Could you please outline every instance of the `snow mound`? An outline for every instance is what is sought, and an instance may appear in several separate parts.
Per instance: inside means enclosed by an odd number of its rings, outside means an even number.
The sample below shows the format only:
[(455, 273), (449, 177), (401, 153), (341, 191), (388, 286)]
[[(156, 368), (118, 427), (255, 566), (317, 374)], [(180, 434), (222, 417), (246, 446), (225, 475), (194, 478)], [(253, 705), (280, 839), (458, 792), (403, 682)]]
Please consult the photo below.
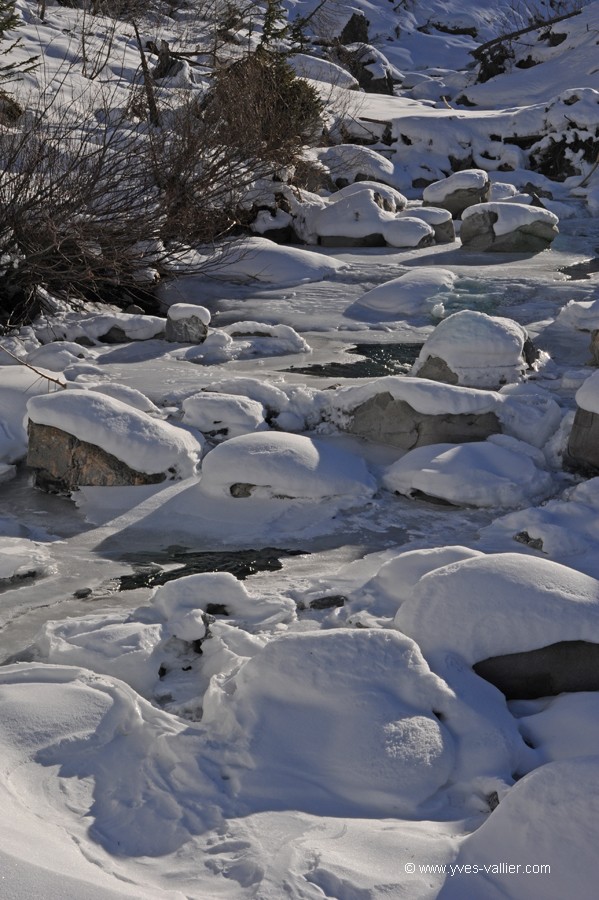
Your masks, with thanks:
[[(214, 448), (205, 458), (202, 471), (202, 487), (211, 494), (283, 498), (315, 500), (339, 496), (356, 499), (371, 497), (376, 489), (376, 484), (361, 457), (317, 440), (295, 434), (273, 432), (249, 434), (234, 438)], [(235, 490), (236, 486), (246, 486), (247, 494), (241, 487), (241, 493)]]
[(280, 246), (265, 238), (250, 237), (209, 259), (210, 275), (223, 280), (241, 283), (261, 282), (280, 285), (289, 285), (321, 280), (333, 276), (337, 271), (347, 268), (349, 264), (315, 252), (294, 247)]
[[(518, 720), (519, 729), (525, 738), (542, 756), (543, 762), (547, 762), (576, 757), (595, 756), (599, 745), (599, 693), (594, 691), (563, 694), (531, 703), (523, 702), (520, 706), (533, 708), (534, 712), (525, 712)], [(577, 740), (572, 740), (574, 734)], [(540, 703), (543, 707), (538, 710)]]
[(136, 471), (153, 474), (167, 471), (181, 478), (194, 475), (202, 450), (201, 444), (190, 434), (182, 429), (156, 419), (118, 400), (99, 393), (85, 390), (73, 389), (32, 398), (27, 405), (28, 417), (35, 423), (60, 429), (113, 455)]
[(315, 159), (326, 166), (334, 180), (352, 182), (366, 180), (379, 181), (385, 184), (395, 187), (394, 166), (386, 157), (368, 147), (351, 144), (340, 144), (330, 147), (307, 151), (307, 157)]
[(356, 594), (349, 605), (345, 607), (348, 611), (355, 612), (367, 608), (370, 614), (381, 616), (394, 616), (401, 605), (411, 597), (414, 587), (423, 575), (454, 562), (484, 555), (479, 551), (460, 546), (451, 546), (412, 550), (401, 553), (384, 563), (378, 571)]
[[(485, 823), (465, 840), (455, 863), (456, 873), (447, 880), (439, 895), (440, 900), (457, 900), (471, 895), (492, 899), (502, 897), (520, 898), (528, 900), (562, 900), (567, 896), (590, 897), (593, 892), (588, 886), (599, 879), (599, 864), (596, 848), (597, 821), (599, 817), (599, 757), (593, 756), (547, 764), (526, 776), (513, 787)], [(499, 861), (515, 868), (499, 867)], [(457, 866), (472, 866), (468, 869), (457, 870)]]
[(456, 376), (460, 385), (479, 388), (494, 388), (501, 384), (518, 381), (526, 367), (523, 356), (524, 344), (528, 336), (526, 330), (519, 324), (508, 318), (492, 316), (473, 310), (462, 310), (451, 315), (439, 323), (423, 347), (411, 371), (412, 376), (418, 374), (430, 357), (442, 360)]
[(408, 272), (396, 278), (382, 284), (364, 294), (350, 309), (361, 308), (374, 311), (389, 317), (430, 313), (454, 287), (456, 276), (448, 269), (423, 267)]
[(487, 441), (462, 444), (434, 444), (413, 449), (386, 470), (382, 482), (387, 489), (410, 496), (419, 492), (459, 506), (494, 507), (506, 508), (523, 505), (547, 495), (553, 487), (553, 478), (544, 468), (545, 458), (540, 450), (504, 435), (493, 435)]
[(228, 768), (240, 799), (258, 809), (292, 808), (322, 815), (383, 815), (410, 814), (442, 788), (453, 768), (454, 752), (452, 737), (433, 712), (452, 695), (444, 683), (430, 672), (413, 641), (389, 631), (338, 629), (326, 632), (291, 633), (271, 641), (230, 679), (213, 682), (205, 698), (203, 725), (236, 740)]
[(584, 571), (596, 570), (595, 574), (599, 574), (599, 567), (595, 551), (599, 541), (599, 478), (593, 478), (570, 489), (559, 499), (549, 501), (539, 507), (530, 508), (511, 513), (496, 520), (482, 532), (485, 538), (495, 541), (502, 537), (509, 547), (516, 535), (525, 536), (526, 541), (535, 542), (549, 558), (559, 561), (575, 556), (580, 558), (576, 565)]
[(202, 392), (184, 400), (183, 405), (184, 414), (182, 423), (195, 427), (208, 436), (218, 441), (248, 433), (267, 429), (264, 407), (259, 402), (242, 396), (223, 393)]
[(589, 301), (575, 301), (571, 300), (560, 311), (556, 321), (561, 325), (569, 326), (581, 331), (593, 331), (599, 328), (599, 300)]
[(469, 665), (491, 657), (536, 649), (561, 641), (583, 640), (599, 642), (599, 581), (554, 562), (514, 553), (488, 555), (451, 564), (423, 576), (414, 589), (412, 596), (401, 606), (394, 620), (396, 627), (416, 641), (427, 659), (451, 652), (459, 654)]
[(390, 186), (381, 184), (374, 181), (359, 181), (348, 185), (340, 189), (329, 198), (329, 203), (335, 203), (340, 199), (352, 196), (363, 191), (374, 191), (381, 199), (383, 203), (383, 208), (390, 212), (398, 212), (405, 209), (407, 203), (407, 199), (401, 192)]

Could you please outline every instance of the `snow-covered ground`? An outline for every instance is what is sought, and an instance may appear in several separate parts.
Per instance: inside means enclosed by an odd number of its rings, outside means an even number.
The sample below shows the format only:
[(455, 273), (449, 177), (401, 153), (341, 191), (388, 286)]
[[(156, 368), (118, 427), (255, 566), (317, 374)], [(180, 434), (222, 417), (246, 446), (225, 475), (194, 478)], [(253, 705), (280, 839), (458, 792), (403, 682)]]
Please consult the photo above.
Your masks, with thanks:
[[(369, 18), (372, 41), (404, 79), (391, 96), (352, 92), (351, 77), (308, 55), (295, 63), (298, 71), (356, 102), (355, 130), (374, 119), (411, 140), (391, 153), (342, 143), (310, 152), (351, 182), (359, 170), (370, 180), (336, 194), (288, 191), (289, 216), (306, 246), (282, 246), (256, 235), (218, 258), (207, 276), (182, 273), (159, 290), (177, 325), (193, 314), (208, 336), (198, 344), (165, 340), (165, 316), (62, 310), (0, 341), (0, 539), (0, 861), (0, 898), (110, 898), (358, 900), (457, 898), (528, 900), (596, 897), (599, 814), (599, 701), (590, 670), (588, 690), (510, 701), (472, 668), (490, 657), (533, 651), (565, 641), (599, 644), (599, 478), (563, 467), (575, 408), (599, 414), (599, 381), (588, 344), (598, 326), (596, 274), (577, 281), (563, 271), (597, 257), (599, 177), (582, 158), (572, 130), (596, 129), (595, 40), (599, 3), (555, 27), (566, 39), (538, 47), (539, 63), (474, 85), (468, 52), (502, 29), (523, 26), (513, 3), (493, 13), (473, 3), (406, 4), (406, 9), (358, 1), (350, 6), (333, 3), (318, 28), (331, 31), (360, 9)], [(503, 210), (501, 231), (527, 222), (536, 191), (560, 232), (542, 253), (469, 252), (457, 238), (441, 243), (432, 232), (443, 216), (419, 216), (425, 171), (437, 202), (446, 199), (447, 158), (458, 145), (473, 155), (459, 184), (491, 185), (488, 208)], [(137, 471), (164, 479), (138, 486), (84, 486), (67, 498), (35, 490), (25, 466), (28, 419), (93, 444)], [(352, 413), (384, 394), (432, 418), (492, 415), (500, 432), (468, 443), (439, 442), (407, 449), (348, 433)], [(42, 41), (47, 73), (75, 55), (77, 10), (52, 5), (43, 24), (31, 3), (20, 0), (25, 57)], [(567, 135), (565, 157), (578, 171), (558, 182), (530, 169), (529, 151), (496, 138), (524, 133), (524, 121), (540, 142)], [(350, 366), (400, 345), (416, 346), (411, 360), (356, 378)], [(121, 28), (118, 93), (137, 64), (130, 34)], [(448, 384), (415, 376), (429, 358), (441, 359), (456, 377)], [(317, 238), (363, 238), (375, 231), (385, 246), (321, 246)], [(74, 68), (59, 89), (76, 93), (85, 82)], [(461, 91), (477, 106), (455, 108)], [(305, 14), (308, 4), (288, 2), (291, 13)], [(530, 337), (538, 355), (521, 356)], [(119, 328), (116, 344), (101, 338)]]

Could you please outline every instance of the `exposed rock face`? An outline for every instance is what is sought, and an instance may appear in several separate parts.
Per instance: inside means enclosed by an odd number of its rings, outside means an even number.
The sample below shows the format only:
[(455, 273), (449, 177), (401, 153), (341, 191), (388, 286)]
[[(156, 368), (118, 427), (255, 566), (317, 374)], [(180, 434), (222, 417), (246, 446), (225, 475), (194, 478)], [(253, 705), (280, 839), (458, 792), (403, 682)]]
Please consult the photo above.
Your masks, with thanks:
[(581, 468), (589, 470), (594, 473), (599, 472), (599, 415), (579, 407), (576, 412), (568, 444), (567, 453), (570, 461)]
[(459, 381), (458, 375), (450, 369), (449, 365), (442, 358), (435, 356), (429, 356), (421, 366), (416, 374), (419, 377), (448, 384), (457, 385)]
[(354, 410), (347, 430), (351, 433), (370, 440), (408, 450), (421, 446), (440, 443), (457, 443), (484, 440), (492, 434), (501, 433), (501, 427), (498, 419), (494, 412), (481, 413), (432, 415), (418, 412), (405, 401), (394, 399), (390, 393), (386, 392), (375, 395)]
[(504, 655), (490, 658), (474, 665), (474, 672), (494, 685), (505, 694), (507, 699), (533, 699), (546, 696), (554, 696), (564, 692), (599, 691), (599, 644), (583, 641), (561, 641), (554, 644), (530, 651)]
[(170, 342), (200, 344), (204, 342), (208, 332), (208, 328), (203, 319), (203, 317), (190, 315), (184, 318), (178, 318), (167, 316), (165, 335), (165, 339)]
[(97, 447), (55, 427), (38, 424), (30, 421), (28, 426), (29, 438), (27, 465), (35, 470), (34, 474), (35, 484), (45, 490), (55, 493), (68, 492), (81, 485), (112, 486), (154, 484), (164, 481), (166, 477), (165, 473), (146, 474), (134, 470), (111, 454)]
[(590, 350), (592, 354), (593, 360), (594, 365), (599, 365), (599, 329), (593, 331), (591, 337)]
[(501, 234), (495, 234), (494, 226), (498, 218), (497, 213), (492, 210), (482, 210), (469, 216), (463, 221), (460, 234), (462, 246), (470, 250), (488, 252), (509, 252), (513, 253), (538, 252), (548, 248), (558, 233), (557, 228), (547, 222), (538, 220), (523, 224), (511, 231)]

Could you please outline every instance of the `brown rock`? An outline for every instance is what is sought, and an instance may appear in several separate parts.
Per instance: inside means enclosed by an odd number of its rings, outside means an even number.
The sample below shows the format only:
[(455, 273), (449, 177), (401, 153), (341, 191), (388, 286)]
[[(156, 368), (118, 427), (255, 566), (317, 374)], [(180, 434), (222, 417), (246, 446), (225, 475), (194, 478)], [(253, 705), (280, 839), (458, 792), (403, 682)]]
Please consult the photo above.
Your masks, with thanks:
[(166, 477), (165, 473), (148, 474), (135, 471), (111, 454), (97, 447), (55, 427), (38, 424), (30, 421), (28, 426), (29, 438), (27, 465), (34, 470), (34, 479), (37, 486), (51, 493), (69, 492), (81, 485), (112, 486), (154, 484), (164, 481)]

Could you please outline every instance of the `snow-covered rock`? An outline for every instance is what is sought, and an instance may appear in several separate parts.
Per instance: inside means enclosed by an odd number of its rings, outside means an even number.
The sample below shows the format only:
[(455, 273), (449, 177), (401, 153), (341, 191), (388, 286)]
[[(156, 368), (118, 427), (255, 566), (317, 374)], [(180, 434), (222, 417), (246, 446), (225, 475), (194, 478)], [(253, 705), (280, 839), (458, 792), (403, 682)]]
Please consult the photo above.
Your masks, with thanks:
[(410, 496), (424, 495), (440, 499), (459, 506), (494, 507), (515, 507), (541, 499), (551, 491), (554, 481), (545, 468), (545, 458), (540, 450), (504, 435), (494, 435), (484, 442), (472, 442), (460, 445), (438, 444), (413, 449), (386, 470), (382, 483), (390, 490)]
[(411, 370), (412, 375), (469, 387), (498, 389), (501, 385), (520, 380), (525, 373), (526, 365), (523, 353), (528, 337), (526, 330), (512, 319), (492, 316), (473, 310), (461, 310), (441, 321), (427, 340)]
[(198, 344), (202, 343), (206, 337), (210, 320), (210, 313), (205, 307), (184, 303), (178, 303), (170, 306), (167, 313), (165, 335), (166, 341)]
[(490, 181), (487, 173), (480, 169), (470, 169), (457, 172), (445, 178), (434, 182), (426, 187), (423, 192), (423, 201), (425, 206), (439, 207), (450, 211), (454, 218), (459, 218), (466, 208), (486, 201), (490, 188)]
[(36, 470), (39, 482), (51, 487), (69, 490), (81, 484), (138, 484), (158, 482), (168, 478), (184, 478), (194, 474), (202, 452), (202, 445), (190, 433), (144, 413), (121, 401), (98, 392), (75, 389), (32, 398), (27, 405), (30, 427), (28, 464)]
[(568, 443), (567, 452), (568, 456), (576, 465), (593, 470), (599, 470), (599, 372), (596, 372), (584, 381), (576, 393), (577, 408)]
[(255, 431), (267, 430), (264, 406), (257, 401), (242, 396), (223, 393), (202, 392), (189, 397), (183, 401), (183, 423), (197, 428), (208, 437), (217, 442)]
[(280, 432), (246, 434), (222, 443), (207, 454), (202, 467), (202, 484), (209, 493), (243, 498), (256, 497), (300, 498), (312, 501), (332, 497), (344, 497), (350, 500), (364, 499), (371, 496), (377, 487), (362, 458), (316, 439)]
[(403, 217), (409, 216), (421, 219), (433, 228), (435, 241), (437, 243), (449, 243), (454, 241), (456, 236), (452, 216), (449, 210), (431, 206), (412, 206), (401, 211), (400, 216)]
[(402, 604), (395, 618), (396, 628), (416, 640), (428, 661), (440, 659), (448, 652), (457, 654), (470, 664), (501, 655), (528, 651), (563, 641), (585, 640), (599, 643), (599, 581), (560, 564), (515, 553), (498, 553), (453, 563), (424, 575), (415, 587), (411, 597)]
[(559, 232), (557, 228), (559, 220), (555, 214), (539, 207), (509, 202), (495, 202), (493, 203), (481, 203), (468, 207), (462, 214), (462, 223), (460, 234), (463, 247), (473, 251), (512, 252), (539, 252), (549, 247)]
[(329, 631), (288, 634), (272, 641), (228, 679), (214, 680), (205, 698), (203, 723), (217, 736), (225, 730), (237, 749), (227, 760), (241, 799), (268, 810), (292, 802), (293, 808), (316, 814), (385, 815), (409, 814), (439, 791), (451, 774), (455, 751), (451, 732), (433, 713), (451, 699), (451, 693), (443, 681), (430, 673), (414, 642), (391, 631), (336, 629)]
[(375, 190), (370, 189), (356, 192), (345, 196), (331, 202), (318, 213), (314, 222), (314, 230), (318, 237), (320, 244), (327, 246), (381, 246), (387, 244), (398, 247), (412, 247), (425, 246), (434, 242), (434, 230), (422, 220), (411, 217), (400, 218), (384, 209), (382, 200)]

